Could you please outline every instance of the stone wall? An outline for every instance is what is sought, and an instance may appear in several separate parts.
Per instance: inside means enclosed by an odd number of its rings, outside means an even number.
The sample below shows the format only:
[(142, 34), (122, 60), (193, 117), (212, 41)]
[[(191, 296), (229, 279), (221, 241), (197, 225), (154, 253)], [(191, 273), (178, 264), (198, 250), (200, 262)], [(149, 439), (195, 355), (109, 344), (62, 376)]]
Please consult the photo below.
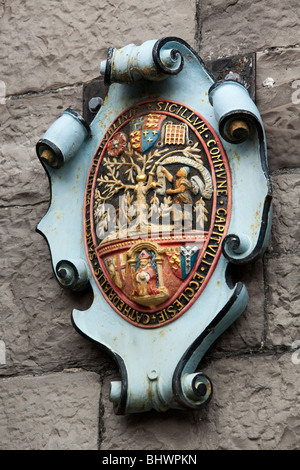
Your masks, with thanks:
[[(0, 93), (0, 166), (0, 231), (1, 235), (0, 308), (0, 446), (1, 450), (56, 449), (136, 449), (159, 450), (230, 449), (300, 449), (300, 392), (299, 269), (300, 256), (299, 237), (299, 215), (300, 177), (299, 170), (300, 112), (300, 57), (299, 34), (300, 10), (297, 0), (209, 0), (171, 0), (146, 2), (128, 1), (64, 0), (60, 1), (2, 0), (0, 7)], [(110, 358), (76, 332), (71, 325), (70, 314), (73, 308), (84, 309), (91, 303), (91, 292), (80, 295), (61, 289), (54, 278), (47, 243), (34, 229), (47, 210), (50, 196), (48, 179), (35, 154), (35, 144), (54, 120), (69, 106), (82, 111), (82, 85), (98, 76), (100, 60), (105, 59), (108, 46), (119, 47), (171, 35), (181, 37), (197, 50), (204, 60), (255, 51), (257, 55), (257, 104), (264, 122), (267, 136), (269, 165), (274, 186), (274, 219), (270, 243), (264, 258), (238, 271), (237, 276), (246, 283), (250, 297), (249, 305), (238, 321), (224, 333), (207, 354), (201, 368), (214, 382), (214, 394), (209, 406), (200, 411), (155, 413), (125, 416), (115, 416), (108, 398), (109, 382), (118, 375), (116, 367)]]

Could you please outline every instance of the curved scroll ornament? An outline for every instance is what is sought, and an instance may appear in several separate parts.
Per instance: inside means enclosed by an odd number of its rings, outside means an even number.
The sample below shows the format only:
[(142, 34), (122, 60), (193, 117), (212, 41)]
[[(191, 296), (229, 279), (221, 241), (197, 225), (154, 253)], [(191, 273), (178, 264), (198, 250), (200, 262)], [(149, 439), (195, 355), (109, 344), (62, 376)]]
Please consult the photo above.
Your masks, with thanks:
[[(234, 81), (229, 80), (214, 83), (209, 91), (209, 98), (214, 107), (215, 116), (219, 127), (220, 133), (225, 140), (234, 145), (243, 144), (245, 149), (250, 158), (242, 160), (236, 171), (238, 178), (242, 178), (243, 173), (249, 175), (249, 184), (255, 181), (255, 191), (249, 187), (248, 198), (244, 196), (247, 190), (241, 192), (241, 197), (236, 199), (236, 214), (243, 214), (243, 207), (247, 206), (248, 218), (243, 217), (232, 221), (230, 232), (223, 242), (223, 253), (227, 260), (234, 264), (246, 263), (252, 261), (263, 254), (266, 248), (270, 235), (272, 216), (272, 184), (268, 170), (267, 155), (267, 149), (264, 128), (261, 118), (255, 105), (249, 97), (247, 90), (240, 84)], [(238, 109), (235, 108), (229, 98), (233, 94), (239, 103)]]

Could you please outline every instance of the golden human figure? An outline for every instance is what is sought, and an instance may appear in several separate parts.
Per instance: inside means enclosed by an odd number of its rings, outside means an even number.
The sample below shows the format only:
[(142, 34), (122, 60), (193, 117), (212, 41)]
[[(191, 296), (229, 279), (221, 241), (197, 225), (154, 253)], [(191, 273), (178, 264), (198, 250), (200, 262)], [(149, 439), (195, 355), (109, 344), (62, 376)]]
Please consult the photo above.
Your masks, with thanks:
[[(190, 171), (189, 167), (181, 167), (176, 173), (175, 177), (164, 167), (162, 166), (160, 171), (164, 174), (169, 182), (173, 184), (173, 188), (167, 189), (166, 193), (173, 196), (174, 204), (179, 204), (184, 211), (184, 205), (192, 205), (193, 203), (191, 192), (192, 185), (188, 178)], [(177, 225), (181, 225), (182, 218), (183, 214), (175, 206), (173, 211), (174, 223)], [(184, 218), (189, 219), (186, 223), (188, 224), (189, 228), (191, 228), (191, 216), (189, 212), (185, 210), (184, 214)]]
[(157, 273), (154, 268), (151, 264), (151, 255), (144, 249), (139, 256), (139, 260), (140, 262), (139, 267), (136, 271), (135, 276), (137, 283), (137, 287), (133, 295), (141, 296), (150, 295), (155, 295), (160, 294), (160, 290), (157, 286)]

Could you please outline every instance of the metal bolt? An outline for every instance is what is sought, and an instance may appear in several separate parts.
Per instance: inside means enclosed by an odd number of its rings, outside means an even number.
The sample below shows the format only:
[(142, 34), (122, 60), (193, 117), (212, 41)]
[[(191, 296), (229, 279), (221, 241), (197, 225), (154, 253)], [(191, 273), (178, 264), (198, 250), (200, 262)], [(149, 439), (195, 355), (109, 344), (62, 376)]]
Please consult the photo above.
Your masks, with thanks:
[(228, 132), (231, 138), (235, 141), (245, 141), (248, 137), (250, 133), (249, 125), (245, 122), (240, 120), (234, 120), (230, 125), (230, 127)]
[(152, 370), (148, 373), (148, 377), (150, 381), (154, 381), (157, 380), (157, 379), (159, 375), (158, 371), (153, 369), (154, 370)]
[(59, 269), (58, 269), (57, 273), (59, 277), (59, 278), (63, 279), (66, 278), (67, 274), (68, 274), (66, 269), (65, 268), (61, 268)]
[(53, 165), (56, 159), (56, 158), (53, 152), (49, 149), (44, 149), (41, 155), (41, 159), (46, 163), (50, 165), (50, 166)]
[(240, 83), (242, 83), (242, 81), (241, 76), (237, 73), (232, 71), (228, 71), (230, 72), (225, 76), (225, 80), (232, 80), (236, 81)]
[(162, 50), (161, 53), (161, 60), (166, 67), (168, 67), (172, 68), (180, 63), (181, 56), (180, 56), (179, 52), (173, 49), (170, 49), (166, 50)]
[(70, 265), (65, 264), (60, 266), (59, 266), (56, 271), (62, 285), (66, 286), (70, 286), (74, 280), (74, 271)]
[(118, 403), (121, 397), (122, 387), (122, 382), (120, 381), (112, 381), (110, 384), (110, 401), (114, 403)]
[(103, 103), (103, 99), (100, 97), (94, 97), (90, 99), (89, 104), (89, 109), (91, 113), (96, 114), (100, 109)]
[(206, 385), (201, 379), (198, 375), (194, 379), (192, 384), (193, 390), (196, 395), (200, 397), (205, 396), (207, 389)]

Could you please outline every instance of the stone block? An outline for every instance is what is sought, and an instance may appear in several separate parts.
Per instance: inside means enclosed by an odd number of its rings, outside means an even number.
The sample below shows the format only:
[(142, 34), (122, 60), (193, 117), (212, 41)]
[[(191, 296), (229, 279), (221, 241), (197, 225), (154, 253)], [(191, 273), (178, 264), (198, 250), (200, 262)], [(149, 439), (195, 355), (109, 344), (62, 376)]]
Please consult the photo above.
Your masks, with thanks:
[(104, 406), (103, 425), (105, 430), (102, 434), (100, 450), (140, 449), (151, 450), (293, 450), (300, 448), (299, 404), (300, 400), (300, 365), (293, 364), (290, 352), (280, 356), (264, 354), (224, 357), (212, 362), (204, 371), (213, 380), (214, 394), (208, 406), (198, 411), (182, 411), (171, 410), (161, 415), (154, 411), (141, 415), (115, 416), (112, 410), (112, 405), (108, 400), (108, 382), (104, 384), (102, 397)]
[(52, 88), (91, 80), (99, 75), (100, 60), (106, 59), (108, 47), (122, 47), (130, 43), (139, 44), (149, 39), (157, 39), (167, 36), (179, 36), (193, 44), (195, 32), (195, 8), (193, 0), (167, 0), (163, 2), (156, 0), (149, 3), (130, 0), (126, 2), (119, 0), (113, 2), (92, 0), (87, 4), (84, 0), (76, 1), (64, 0), (58, 3), (53, 0), (36, 3), (32, 0), (24, 2), (19, 0), (12, 3), (6, 3), (1, 19), (1, 30), (2, 44), (0, 56), (1, 66), (1, 79), (5, 82), (8, 95)]
[(266, 259), (266, 282), (268, 286), (267, 305), (267, 322), (268, 326), (267, 335), (267, 343), (268, 347), (278, 346), (291, 348), (294, 341), (300, 340), (299, 326), (300, 308), (300, 299), (299, 295), (300, 285), (300, 278), (299, 269), (300, 259), (299, 254), (289, 254), (274, 258)]
[(223, 353), (236, 352), (260, 348), (264, 330), (264, 306), (265, 298), (264, 291), (263, 264), (261, 260), (239, 267), (235, 267), (233, 271), (233, 278), (235, 282), (242, 281), (245, 285), (249, 295), (249, 299), (248, 304), (245, 310), (241, 315), (216, 341), (207, 353), (205, 357), (209, 359), (216, 357)]
[(37, 156), (35, 149), (37, 141), (42, 138), (45, 132), (50, 126), (61, 114), (67, 107), (72, 107), (82, 113), (82, 86), (65, 89), (59, 92), (28, 96), (16, 99), (7, 99), (5, 105), (0, 105), (1, 114), (0, 121), (1, 125), (0, 130), (2, 141), (0, 152), (0, 200), (2, 206), (22, 205), (34, 204), (44, 201), (48, 201), (50, 196), (49, 183), (46, 173)]
[(204, 61), (250, 52), (257, 52), (256, 102), (264, 123), (268, 145), (269, 167), (271, 171), (283, 168), (294, 168), (299, 167), (298, 149), (300, 122), (300, 77), (299, 73), (300, 59), (300, 51), (297, 31), (299, 14), (299, 7), (294, 0), (283, 3), (278, 0), (274, 2), (270, 0), (256, 1), (243, 0), (238, 2), (214, 0), (210, 3), (199, 2), (200, 29), (201, 35), (200, 54)]
[(0, 364), (1, 375), (12, 375), (20, 372), (24, 373), (60, 370), (69, 367), (81, 366), (97, 368), (104, 367), (110, 359), (100, 351), (98, 347), (77, 333), (71, 324), (71, 313), (73, 309), (86, 310), (92, 302), (92, 295), (90, 291), (80, 294), (71, 292), (60, 287), (53, 274), (48, 245), (42, 236), (36, 232), (35, 228), (41, 217), (42, 207), (39, 205), (30, 207), (11, 207), (0, 210), (1, 253), (2, 267), (0, 274), (0, 294), (1, 298), (0, 315), (0, 338), (6, 345), (6, 364)]
[(207, 449), (260, 450), (290, 450), (299, 449), (300, 441), (300, 430), (298, 417), (299, 411), (299, 398), (300, 370), (299, 365), (293, 364), (291, 354), (287, 353), (283, 355), (261, 354), (241, 357), (224, 358), (211, 364), (206, 372), (214, 383), (214, 395), (208, 408), (197, 413), (195, 420), (199, 424), (197, 430), (198, 441), (202, 448)]
[(296, 0), (285, 2), (278, 0), (241, 0), (237, 1), (227, 0), (213, 0), (209, 2), (198, 2), (198, 13), (200, 20), (201, 35), (200, 54), (205, 60), (209, 59), (213, 60), (228, 55), (242, 54), (279, 46), (283, 47), (298, 44), (299, 6)]
[(290, 252), (295, 252), (299, 251), (300, 245), (300, 230), (299, 226), (300, 214), (300, 208), (299, 204), (300, 200), (300, 173), (291, 173), (289, 174), (285, 174), (275, 175), (272, 177), (274, 190), (273, 193), (273, 217), (271, 235), (268, 250), (268, 254), (271, 255)]
[(98, 424), (100, 388), (99, 376), (95, 373), (82, 371), (65, 371), (63, 372), (40, 376), (27, 376), (13, 377), (0, 380), (0, 434), (1, 450), (98, 450)]

